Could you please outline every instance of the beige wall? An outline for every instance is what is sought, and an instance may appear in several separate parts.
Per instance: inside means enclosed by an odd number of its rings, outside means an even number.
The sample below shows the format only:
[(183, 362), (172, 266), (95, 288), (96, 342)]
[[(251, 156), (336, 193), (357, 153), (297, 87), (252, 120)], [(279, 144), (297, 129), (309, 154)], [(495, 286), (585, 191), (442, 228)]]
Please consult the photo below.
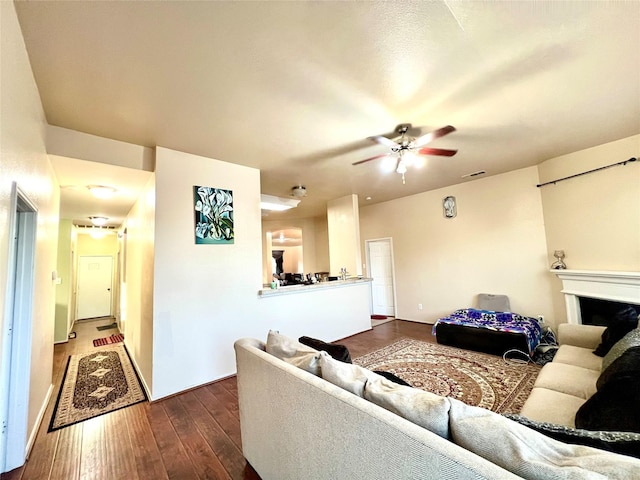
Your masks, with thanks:
[(126, 346), (138, 370), (149, 395), (153, 386), (153, 347), (154, 329), (153, 322), (154, 264), (155, 202), (155, 175), (152, 175), (135, 204), (130, 211), (122, 227), (123, 237), (120, 242), (122, 269), (120, 293), (122, 299), (120, 310), (120, 328), (124, 333)]
[[(270, 272), (271, 264), (271, 250), (278, 250), (283, 248), (276, 246), (268, 247), (266, 238), (267, 232), (286, 229), (297, 228), (301, 229), (302, 239), (302, 268), (305, 273), (317, 272), (316, 222), (314, 218), (307, 219), (277, 220), (262, 219), (263, 262), (263, 283), (269, 283), (271, 278)], [(297, 270), (289, 270), (285, 269), (285, 272), (304, 273)]]
[[(552, 324), (551, 279), (548, 266), (541, 201), (536, 166), (517, 171), (490, 177), (362, 208), (360, 214), (362, 241), (390, 236), (393, 240), (397, 302), (397, 316), (402, 319), (432, 323), (438, 318), (458, 308), (476, 306), (477, 293), (496, 293), (509, 295), (514, 312), (534, 316), (542, 313)], [(451, 219), (443, 218), (442, 199), (449, 194), (457, 198), (457, 216)], [(418, 310), (418, 304), (422, 304), (424, 309)]]
[(56, 285), (56, 301), (54, 341), (57, 343), (68, 341), (68, 336), (73, 322), (74, 316), (70, 307), (72, 302), (73, 280), (74, 280), (71, 236), (72, 236), (72, 221), (68, 219), (61, 219), (59, 223), (59, 231), (57, 257), (57, 275), (60, 283)]
[[(640, 271), (640, 160), (623, 166), (613, 167), (540, 188), (545, 222), (549, 265), (554, 261), (553, 250), (564, 250), (566, 256), (564, 260), (569, 269), (588, 270)], [(538, 166), (541, 183), (572, 175), (640, 156), (640, 134), (624, 139), (548, 160)], [(562, 286), (560, 280), (554, 279), (553, 298), (557, 318), (567, 319), (563, 296), (560, 292)]]
[[(101, 238), (95, 238), (85, 229), (81, 228), (77, 228), (76, 264), (75, 268), (77, 273), (77, 262), (81, 256), (108, 256), (112, 258), (112, 279), (114, 287), (112, 291), (111, 310), (111, 315), (117, 318), (117, 313), (119, 310), (117, 303), (118, 299), (118, 287), (114, 285), (118, 275), (117, 253), (118, 255), (118, 238), (115, 230), (111, 230)], [(74, 291), (74, 298), (77, 304), (77, 288)], [(76, 313), (74, 310), (74, 318)]]
[(328, 227), (327, 216), (314, 218), (315, 230), (316, 260), (316, 271), (329, 272), (330, 270), (329, 252), (328, 233)]
[(339, 275), (340, 269), (345, 268), (350, 276), (362, 275), (362, 271), (359, 210), (357, 195), (353, 194), (327, 202), (327, 214), (330, 275)]
[(283, 247), (277, 246), (272, 249), (279, 250), (283, 250), (283, 271), (293, 273), (305, 273), (307, 269), (305, 269), (302, 261), (303, 247), (301, 246), (291, 246)]
[(9, 300), (5, 298), (7, 285), (6, 278), (9, 243), (8, 233), (13, 212), (11, 197), (12, 182), (16, 182), (21, 190), (38, 209), (34, 274), (31, 334), (30, 381), (27, 424), (29, 441), (33, 440), (38, 422), (51, 392), (55, 309), (55, 284), (52, 279), (52, 272), (56, 270), (58, 223), (59, 188), (45, 149), (45, 132), (46, 122), (15, 12), (13, 2), (0, 2), (1, 49), (0, 68), (0, 92), (2, 120), (0, 124), (0, 316), (0, 328), (3, 332), (9, 320), (5, 315), (5, 308)]
[(89, 234), (84, 232), (85, 229), (78, 229), (77, 246), (77, 256), (111, 256), (115, 259), (117, 255), (118, 245), (117, 236), (115, 231), (113, 231), (101, 238), (94, 238)]

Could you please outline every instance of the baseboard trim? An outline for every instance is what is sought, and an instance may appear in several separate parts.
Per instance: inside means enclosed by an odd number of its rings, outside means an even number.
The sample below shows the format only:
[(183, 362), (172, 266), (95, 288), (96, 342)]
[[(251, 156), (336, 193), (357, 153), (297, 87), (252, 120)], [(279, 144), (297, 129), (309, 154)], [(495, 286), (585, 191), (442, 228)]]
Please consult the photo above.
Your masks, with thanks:
[(25, 461), (28, 459), (36, 439), (37, 434), (44, 418), (45, 413), (53, 393), (54, 388), (54, 384), (50, 384), (49, 388), (37, 417), (34, 427), (31, 432), (26, 446), (25, 457)]

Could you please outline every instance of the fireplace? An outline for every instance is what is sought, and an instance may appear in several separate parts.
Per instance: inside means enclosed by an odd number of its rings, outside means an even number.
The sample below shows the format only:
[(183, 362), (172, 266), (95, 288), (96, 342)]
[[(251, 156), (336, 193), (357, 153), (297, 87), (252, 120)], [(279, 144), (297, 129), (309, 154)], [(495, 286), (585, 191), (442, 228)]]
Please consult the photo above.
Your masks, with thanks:
[[(567, 322), (572, 323), (589, 323), (604, 324), (602, 318), (609, 315), (611, 311), (631, 305), (640, 313), (640, 272), (600, 271), (568, 270), (551, 270), (563, 283), (562, 292), (565, 296), (565, 303), (567, 314)], [(583, 308), (587, 310), (585, 320), (582, 314)]]

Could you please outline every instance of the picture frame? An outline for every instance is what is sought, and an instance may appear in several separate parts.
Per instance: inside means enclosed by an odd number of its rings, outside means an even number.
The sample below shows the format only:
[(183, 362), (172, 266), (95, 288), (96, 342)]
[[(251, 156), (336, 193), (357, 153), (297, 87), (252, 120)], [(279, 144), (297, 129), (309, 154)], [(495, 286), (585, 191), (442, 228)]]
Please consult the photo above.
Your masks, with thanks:
[(228, 190), (202, 186), (193, 186), (194, 208), (194, 231), (196, 244), (234, 244), (234, 229), (233, 191)]
[(446, 196), (443, 200), (443, 214), (445, 218), (455, 218), (457, 214), (457, 210), (456, 199), (454, 196)]

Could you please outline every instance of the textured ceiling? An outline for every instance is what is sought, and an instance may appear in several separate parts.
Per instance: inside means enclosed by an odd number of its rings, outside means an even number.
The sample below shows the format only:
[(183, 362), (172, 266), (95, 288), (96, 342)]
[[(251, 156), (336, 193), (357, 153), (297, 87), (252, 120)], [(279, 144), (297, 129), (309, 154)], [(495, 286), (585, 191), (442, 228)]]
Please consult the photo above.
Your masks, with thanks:
[[(306, 185), (308, 194), (297, 209), (273, 217), (303, 217), (324, 214), (328, 200), (353, 193), (374, 203), (463, 182), (462, 175), (483, 169), (491, 175), (540, 163), (546, 159), (640, 133), (640, 2), (557, 1), (479, 2), (435, 1), (405, 2), (160, 2), (18, 1), (16, 8), (48, 122), (53, 125), (145, 146), (160, 146), (261, 169), (262, 193), (286, 196), (296, 184)], [(427, 157), (424, 168), (408, 170), (406, 186), (396, 172), (382, 172), (383, 161), (351, 166), (353, 162), (388, 151), (365, 137), (392, 131), (399, 122), (424, 127), (423, 133), (451, 124), (458, 130), (429, 146), (459, 149), (456, 157)]]

